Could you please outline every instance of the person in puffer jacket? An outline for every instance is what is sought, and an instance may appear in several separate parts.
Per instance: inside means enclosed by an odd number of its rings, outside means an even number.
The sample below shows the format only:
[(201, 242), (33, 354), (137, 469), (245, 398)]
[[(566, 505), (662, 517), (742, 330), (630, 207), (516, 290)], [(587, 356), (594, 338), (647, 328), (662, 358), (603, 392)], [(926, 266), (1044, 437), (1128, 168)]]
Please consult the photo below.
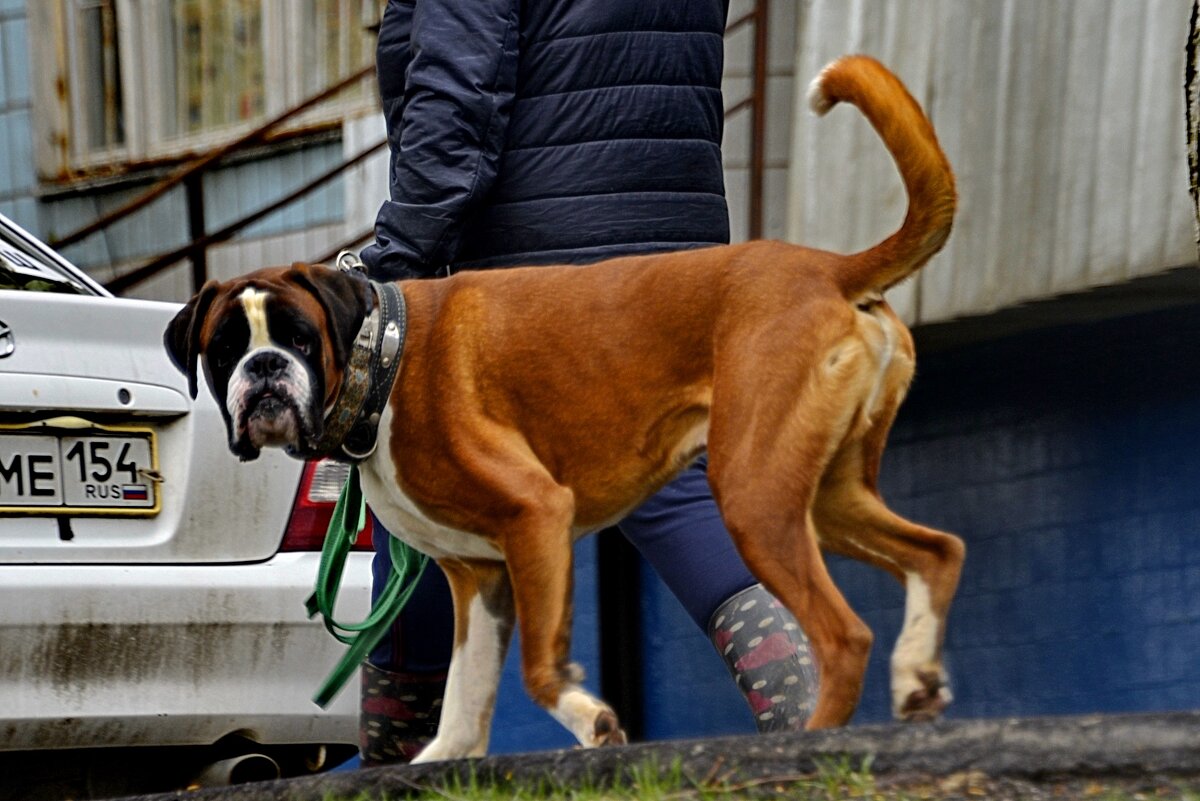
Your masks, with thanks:
[[(604, 258), (728, 243), (729, 229), (720, 147), (723, 119), (721, 84), (727, 0), (389, 0), (382, 19), (377, 52), (378, 79), (391, 152), (390, 195), (376, 217), (376, 240), (360, 255), (375, 280), (430, 278), (461, 270), (544, 264), (587, 264)], [(815, 699), (816, 670), (797, 622), (758, 584), (737, 555), (710, 493), (703, 458), (619, 524), (620, 530), (643, 555), (718, 649), (750, 705), (760, 731), (802, 729)], [(410, 759), (434, 733), (451, 649), (453, 620), (448, 589), (439, 570), (428, 570), (400, 620), (363, 667), (361, 746), (365, 765)], [(390, 570), (384, 533), (376, 529), (375, 591)]]

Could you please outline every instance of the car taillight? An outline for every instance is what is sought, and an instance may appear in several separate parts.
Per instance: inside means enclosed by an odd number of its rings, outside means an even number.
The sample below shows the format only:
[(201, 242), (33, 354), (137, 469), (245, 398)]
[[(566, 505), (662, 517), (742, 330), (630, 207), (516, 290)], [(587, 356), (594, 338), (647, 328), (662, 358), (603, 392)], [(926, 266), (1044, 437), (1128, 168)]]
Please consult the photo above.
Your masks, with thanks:
[[(280, 551), (315, 551), (321, 549), (336, 502), (349, 470), (349, 465), (326, 459), (306, 463)], [(358, 536), (354, 549), (372, 551), (372, 520), (368, 514), (366, 524)]]

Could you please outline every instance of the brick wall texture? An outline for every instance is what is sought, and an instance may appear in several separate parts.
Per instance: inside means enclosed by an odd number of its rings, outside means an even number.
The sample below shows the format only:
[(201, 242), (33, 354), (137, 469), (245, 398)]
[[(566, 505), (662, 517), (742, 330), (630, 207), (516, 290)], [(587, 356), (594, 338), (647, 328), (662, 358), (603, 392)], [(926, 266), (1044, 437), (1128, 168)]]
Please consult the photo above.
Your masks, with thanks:
[[(901, 514), (961, 534), (968, 544), (967, 564), (947, 635), (958, 717), (1200, 708), (1200, 374), (1200, 305), (1106, 322), (1047, 330), (919, 360), (918, 377), (885, 457), (883, 491)], [(902, 610), (898, 592), (875, 592), (883, 582), (854, 568), (839, 569), (854, 602), (877, 629), (890, 631), (877, 646), (863, 716), (881, 717), (886, 711), (886, 656)]]

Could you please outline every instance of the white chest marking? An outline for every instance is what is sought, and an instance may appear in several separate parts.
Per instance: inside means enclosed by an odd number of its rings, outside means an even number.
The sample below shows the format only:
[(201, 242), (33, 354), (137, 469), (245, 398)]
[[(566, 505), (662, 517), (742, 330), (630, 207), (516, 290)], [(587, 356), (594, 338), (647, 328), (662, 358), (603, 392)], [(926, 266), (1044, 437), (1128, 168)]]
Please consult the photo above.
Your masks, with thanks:
[(386, 405), (382, 414), (378, 431), (380, 439), (379, 445), (371, 458), (363, 462), (361, 472), (364, 495), (370, 508), (391, 534), (436, 559), (447, 557), (472, 558), (492, 560), (503, 559), (503, 553), (481, 536), (444, 526), (429, 519), (399, 487), (396, 480), (396, 467), (387, 441), (393, 417), (391, 407)]

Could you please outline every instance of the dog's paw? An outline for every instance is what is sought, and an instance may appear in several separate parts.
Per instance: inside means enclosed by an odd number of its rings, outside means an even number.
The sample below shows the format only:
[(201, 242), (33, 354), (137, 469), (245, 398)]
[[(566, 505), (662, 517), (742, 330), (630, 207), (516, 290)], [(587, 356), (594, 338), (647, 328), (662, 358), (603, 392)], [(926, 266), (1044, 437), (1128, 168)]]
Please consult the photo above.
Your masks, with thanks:
[(627, 737), (625, 733), (620, 727), (617, 717), (612, 711), (603, 711), (595, 718), (593, 737), (595, 746), (618, 745), (628, 744)]
[(942, 713), (952, 700), (952, 695), (946, 684), (946, 675), (938, 667), (915, 671), (909, 676), (909, 680), (894, 689), (895, 713), (896, 718), (904, 721), (913, 722), (933, 721), (940, 717)]

